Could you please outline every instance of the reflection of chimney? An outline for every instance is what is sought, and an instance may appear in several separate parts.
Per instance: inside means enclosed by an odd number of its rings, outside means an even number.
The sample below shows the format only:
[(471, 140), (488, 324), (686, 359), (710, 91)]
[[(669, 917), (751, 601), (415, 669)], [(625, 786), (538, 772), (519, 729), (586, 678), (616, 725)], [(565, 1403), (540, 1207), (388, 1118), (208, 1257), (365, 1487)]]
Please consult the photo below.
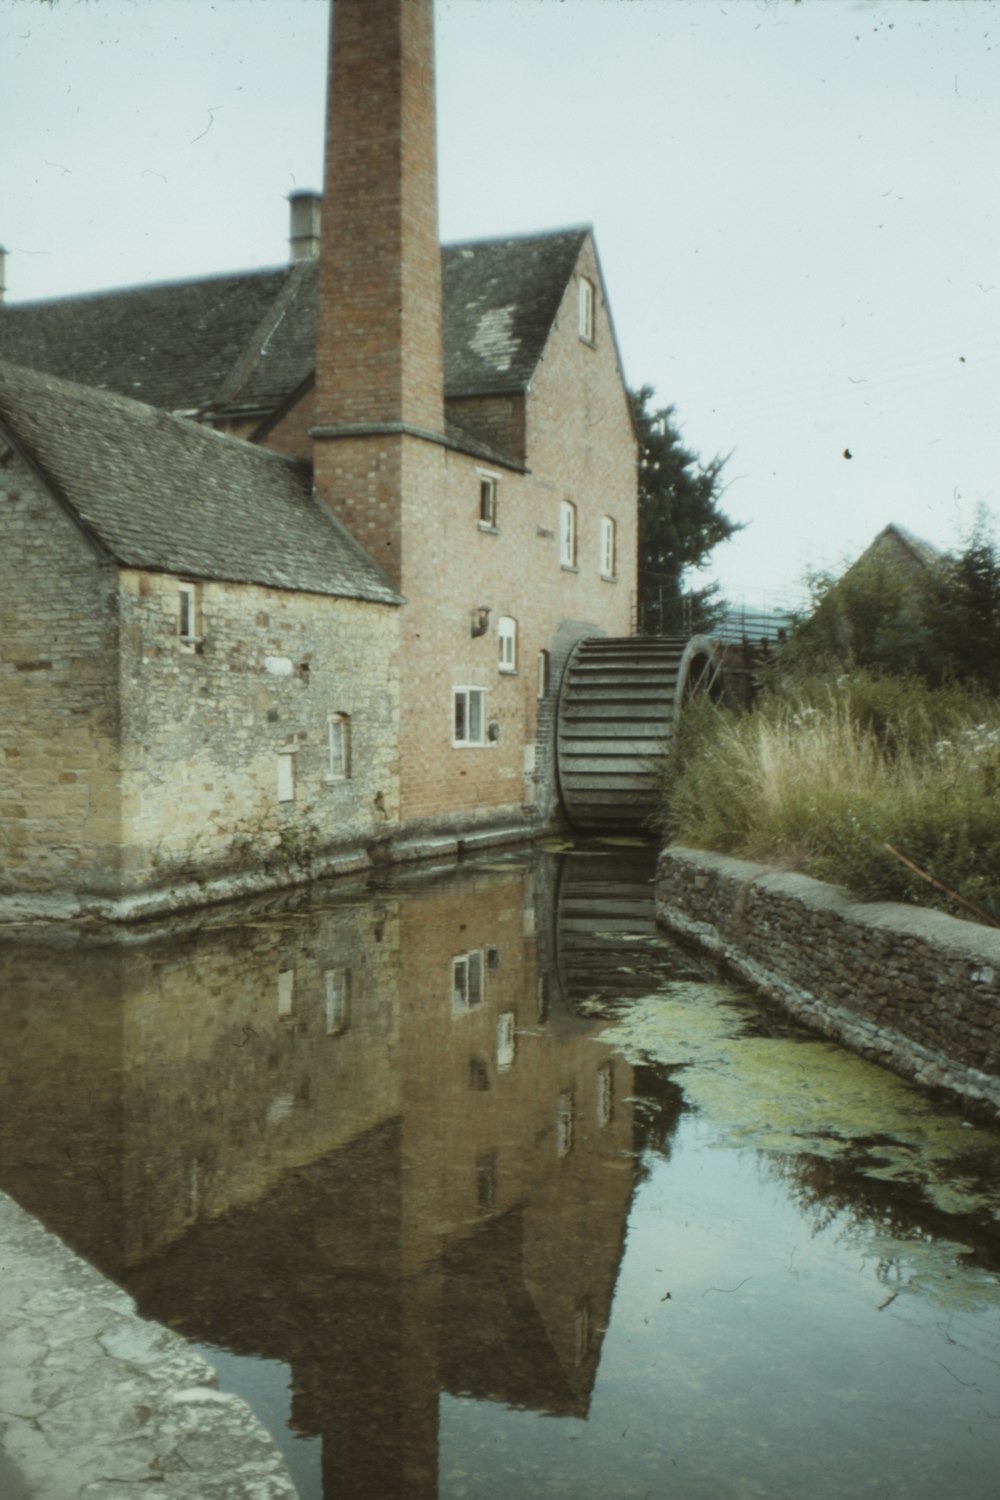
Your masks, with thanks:
[(0, 244), (0, 305), (5, 299), (6, 284), (5, 279), (6, 249)]
[(289, 194), (290, 214), (290, 258), (292, 264), (318, 258), (320, 246), (321, 195), (310, 190), (300, 190)]

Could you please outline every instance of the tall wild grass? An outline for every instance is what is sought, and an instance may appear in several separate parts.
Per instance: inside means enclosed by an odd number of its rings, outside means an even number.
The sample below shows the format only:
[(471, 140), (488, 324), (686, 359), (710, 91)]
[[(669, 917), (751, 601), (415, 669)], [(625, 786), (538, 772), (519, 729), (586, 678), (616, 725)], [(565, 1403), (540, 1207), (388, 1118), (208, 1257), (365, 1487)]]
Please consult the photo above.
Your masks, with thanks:
[(773, 687), (751, 714), (738, 714), (703, 700), (686, 707), (664, 788), (663, 826), (669, 840), (799, 870), (845, 886), (862, 899), (914, 901), (969, 915), (888, 851), (888, 844), (961, 897), (1000, 918), (1000, 710), (993, 696), (961, 686), (933, 689), (918, 681), (860, 674), (814, 680), (793, 690)]

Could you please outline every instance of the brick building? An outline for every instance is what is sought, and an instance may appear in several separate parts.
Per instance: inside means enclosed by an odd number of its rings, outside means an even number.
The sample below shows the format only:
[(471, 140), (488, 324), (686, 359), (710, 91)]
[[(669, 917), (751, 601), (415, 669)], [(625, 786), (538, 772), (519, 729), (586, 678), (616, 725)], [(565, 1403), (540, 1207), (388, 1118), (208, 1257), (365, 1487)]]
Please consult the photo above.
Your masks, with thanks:
[[(75, 717), (96, 736), (86, 753), (107, 766), (100, 796), (65, 834), (47, 825), (44, 805), (66, 803), (61, 755), (35, 756), (32, 739), (75, 708), (73, 651), (59, 682), (24, 664), (48, 659), (45, 616), (22, 591), (15, 630), (0, 641), (0, 682), (13, 710), (5, 719), (4, 835), (25, 875), (8, 862), (7, 889), (80, 889), (122, 895), (190, 873), (211, 877), (243, 855), (425, 850), (475, 838), (516, 836), (548, 825), (557, 810), (551, 720), (562, 664), (577, 639), (631, 631), (636, 553), (636, 443), (593, 235), (585, 228), (440, 248), (437, 225), (432, 0), (339, 0), (332, 44), (324, 195), (292, 198), (292, 264), (282, 269), (0, 308), (0, 426), (9, 450), (2, 528), (22, 527), (20, 549), (4, 547), (4, 569), (62, 572), (61, 549), (88, 543), (114, 603), (96, 585), (86, 614), (95, 635), (88, 672), (114, 686), (117, 718)], [(191, 460), (159, 507), (128, 504), (154, 473), (166, 484), (160, 441)], [(274, 488), (304, 524), (279, 579), (265, 564), (289, 523)], [(72, 465), (76, 439), (93, 467), (90, 493)], [(253, 536), (257, 564), (239, 571), (228, 558)], [(171, 548), (173, 516), (193, 527), (191, 548)], [(334, 761), (352, 790), (338, 805), (328, 792)], [(323, 550), (337, 536), (341, 569), (324, 573)], [(100, 491), (104, 532), (87, 509)], [(224, 506), (238, 490), (249, 518)], [(212, 534), (198, 533), (207, 494)]]

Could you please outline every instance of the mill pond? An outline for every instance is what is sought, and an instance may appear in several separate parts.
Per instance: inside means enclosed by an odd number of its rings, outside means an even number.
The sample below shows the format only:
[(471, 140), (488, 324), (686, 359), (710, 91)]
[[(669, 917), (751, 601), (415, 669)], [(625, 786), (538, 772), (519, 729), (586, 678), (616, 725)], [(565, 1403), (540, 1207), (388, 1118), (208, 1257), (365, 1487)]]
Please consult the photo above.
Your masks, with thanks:
[(399, 874), (374, 887), (329, 886), (113, 944), (92, 940), (0, 947), (4, 1049), (0, 1187), (132, 1295), (143, 1314), (177, 1329), (217, 1366), (222, 1387), (243, 1395), (275, 1434), (303, 1500), (507, 1500), (539, 1496), (811, 1500), (995, 1500), (1000, 1490), (1000, 1133), (783, 1019), (653, 926), (650, 849), (601, 841)]

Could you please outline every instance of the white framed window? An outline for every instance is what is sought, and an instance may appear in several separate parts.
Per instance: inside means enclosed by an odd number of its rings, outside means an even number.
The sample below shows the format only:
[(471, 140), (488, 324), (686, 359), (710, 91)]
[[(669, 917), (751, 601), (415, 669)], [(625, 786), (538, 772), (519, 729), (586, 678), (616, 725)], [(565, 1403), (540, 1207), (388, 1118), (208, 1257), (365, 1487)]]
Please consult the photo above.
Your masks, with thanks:
[(479, 523), (481, 527), (493, 530), (497, 529), (497, 509), (499, 480), (496, 475), (479, 470)]
[(487, 741), (486, 706), (486, 690), (478, 687), (456, 687), (453, 691), (453, 747), (486, 745)]
[(293, 1016), (295, 1005), (295, 968), (287, 968), (278, 972), (278, 1015), (282, 1018)]
[(330, 1036), (341, 1036), (348, 1028), (350, 1023), (350, 1003), (351, 981), (350, 969), (339, 968), (326, 971), (324, 975), (324, 1003), (326, 1035)]
[(602, 578), (606, 580), (614, 580), (616, 576), (616, 522), (612, 517), (602, 516), (600, 526), (600, 573)]
[(599, 1127), (606, 1127), (612, 1122), (614, 1114), (614, 1087), (613, 1064), (609, 1062), (601, 1066), (597, 1074), (596, 1107), (597, 1123)]
[(517, 666), (517, 622), (513, 617), (501, 616), (498, 621), (499, 663), (499, 671), (507, 673), (515, 673)]
[(457, 955), (452, 959), (451, 976), (452, 1015), (457, 1015), (466, 1013), (482, 1004), (484, 992), (483, 973), (483, 954), (481, 950), (474, 950)]
[(335, 713), (328, 717), (326, 780), (347, 780), (350, 775), (350, 717), (343, 713)]
[(280, 752), (277, 757), (277, 801), (282, 802), (295, 802), (295, 752)]
[(579, 337), (589, 343), (594, 343), (594, 283), (585, 277), (581, 277), (579, 284), (579, 300), (578, 304), (579, 318)]
[(550, 671), (550, 656), (548, 651), (543, 649), (539, 651), (537, 659), (537, 671), (536, 694), (538, 700), (546, 697), (549, 691)]
[(565, 500), (560, 503), (559, 541), (560, 551), (560, 563), (563, 568), (574, 568), (576, 563), (576, 547), (577, 523), (576, 507), (572, 502)]
[(197, 589), (195, 585), (183, 583), (178, 585), (177, 616), (177, 632), (180, 642), (187, 647), (192, 648), (198, 640), (199, 629)]

